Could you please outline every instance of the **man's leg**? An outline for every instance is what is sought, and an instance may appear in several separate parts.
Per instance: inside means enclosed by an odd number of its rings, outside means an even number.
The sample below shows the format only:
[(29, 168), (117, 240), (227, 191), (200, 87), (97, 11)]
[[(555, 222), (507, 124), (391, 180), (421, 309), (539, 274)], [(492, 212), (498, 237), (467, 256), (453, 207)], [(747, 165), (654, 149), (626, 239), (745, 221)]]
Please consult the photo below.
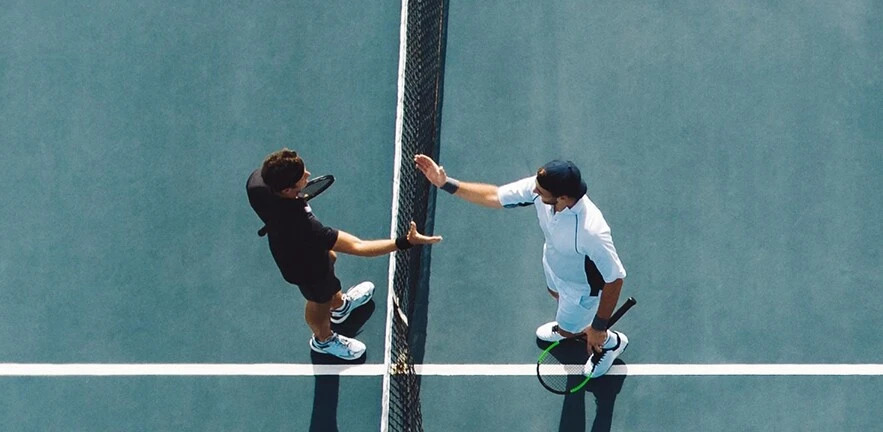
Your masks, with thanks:
[(330, 301), (323, 303), (307, 300), (305, 308), (305, 320), (315, 336), (320, 341), (325, 341), (332, 335), (331, 326), (331, 310), (342, 306), (344, 302), (341, 291), (337, 291), (332, 297)]
[[(338, 324), (342, 323), (349, 317), (353, 310), (367, 303), (373, 297), (374, 289), (374, 284), (370, 282), (366, 281), (358, 284), (348, 289), (345, 295), (341, 291), (337, 291), (332, 298), (330, 306), (331, 310), (330, 319), (332, 323)], [(330, 261), (333, 267), (338, 255), (333, 251), (329, 251)]]
[(366, 349), (365, 345), (356, 339), (336, 334), (331, 330), (331, 301), (323, 303), (319, 303), (312, 301), (307, 301), (305, 309), (305, 318), (313, 334), (309, 341), (310, 346), (312, 350), (321, 353), (335, 356), (345, 360), (354, 360), (360, 357), (365, 353)]
[[(316, 284), (299, 285), (300, 290), (306, 300), (305, 311), (305, 321), (312, 331), (315, 338), (320, 342), (328, 340), (334, 334), (331, 330), (331, 309), (336, 306), (339, 307), (343, 302), (340, 290), (340, 283), (334, 275), (332, 267), (327, 279)], [(332, 254), (330, 258), (335, 260), (336, 256)]]
[[(536, 333), (537, 338), (544, 341), (553, 342), (562, 339), (562, 335), (554, 330), (558, 325), (557, 321), (553, 321), (546, 323), (537, 328)], [(547, 289), (550, 295), (559, 303), (559, 293), (547, 286)]]
[[(333, 301), (322, 303), (318, 303), (313, 301), (307, 300), (305, 310), (305, 320), (312, 331), (315, 337), (319, 341), (327, 341), (332, 335), (330, 318), (331, 316), (331, 306)], [(338, 291), (337, 298), (341, 294)]]
[(362, 356), (365, 352), (366, 348), (364, 344), (355, 339), (336, 334), (331, 330), (332, 308), (344, 305), (344, 299), (340, 290), (340, 282), (333, 273), (333, 262), (336, 258), (336, 254), (330, 253), (329, 272), (326, 279), (317, 283), (298, 286), (306, 299), (305, 312), (305, 321), (312, 331), (313, 335), (309, 340), (310, 348), (315, 352), (332, 355), (345, 360), (353, 360)]

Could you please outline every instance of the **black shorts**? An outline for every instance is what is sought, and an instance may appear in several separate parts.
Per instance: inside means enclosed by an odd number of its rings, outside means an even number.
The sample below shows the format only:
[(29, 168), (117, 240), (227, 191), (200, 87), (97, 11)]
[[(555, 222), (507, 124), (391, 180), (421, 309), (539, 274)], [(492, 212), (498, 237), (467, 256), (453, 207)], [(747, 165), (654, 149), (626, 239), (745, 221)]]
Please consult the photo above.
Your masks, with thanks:
[(306, 300), (312, 301), (318, 303), (325, 303), (330, 301), (336, 293), (341, 291), (341, 283), (334, 273), (332, 268), (325, 278), (317, 282), (311, 283), (301, 283), (297, 284), (302, 294)]

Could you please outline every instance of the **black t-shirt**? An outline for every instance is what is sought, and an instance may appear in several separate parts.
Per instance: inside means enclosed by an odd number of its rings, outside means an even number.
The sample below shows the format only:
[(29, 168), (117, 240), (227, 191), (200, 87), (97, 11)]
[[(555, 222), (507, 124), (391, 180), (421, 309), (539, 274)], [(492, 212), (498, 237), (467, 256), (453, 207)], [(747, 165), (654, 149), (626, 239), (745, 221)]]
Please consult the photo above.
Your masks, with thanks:
[(338, 230), (325, 226), (315, 217), (304, 199), (287, 199), (272, 193), (264, 182), (259, 169), (250, 174), (247, 184), (248, 198), (251, 206), (267, 227), (270, 250), (285, 280), (297, 285), (315, 283), (324, 280), (333, 269), (329, 254), (338, 237)]

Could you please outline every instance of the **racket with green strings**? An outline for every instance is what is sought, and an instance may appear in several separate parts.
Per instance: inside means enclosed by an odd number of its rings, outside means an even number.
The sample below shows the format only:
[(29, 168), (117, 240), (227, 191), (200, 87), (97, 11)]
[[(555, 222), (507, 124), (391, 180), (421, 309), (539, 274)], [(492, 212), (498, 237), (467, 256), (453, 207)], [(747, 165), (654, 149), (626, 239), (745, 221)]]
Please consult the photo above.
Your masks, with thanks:
[[(554, 342), (547, 347), (540, 355), (537, 361), (537, 377), (542, 386), (551, 392), (564, 395), (574, 393), (580, 390), (590, 381), (590, 377), (584, 375), (584, 368), (586, 360), (586, 353), (585, 344), (573, 344), (567, 342), (580, 340), (584, 341), (584, 333)], [(612, 315), (608, 322), (608, 328), (613, 326), (637, 301), (630, 296)]]
[[(308, 201), (317, 196), (326, 190), (334, 183), (335, 179), (333, 175), (323, 175), (310, 180), (299, 193), (297, 197)], [(259, 237), (265, 236), (268, 232), (267, 226), (263, 226), (258, 232)]]

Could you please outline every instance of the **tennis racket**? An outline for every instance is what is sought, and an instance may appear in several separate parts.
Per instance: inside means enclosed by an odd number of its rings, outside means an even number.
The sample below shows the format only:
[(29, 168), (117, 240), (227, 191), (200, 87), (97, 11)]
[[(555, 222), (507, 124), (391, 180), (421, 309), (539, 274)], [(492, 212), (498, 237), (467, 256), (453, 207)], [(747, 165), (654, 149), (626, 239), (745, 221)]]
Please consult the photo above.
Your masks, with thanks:
[[(578, 340), (583, 340), (585, 335), (581, 334), (554, 342), (543, 351), (537, 361), (537, 377), (541, 384), (548, 390), (554, 393), (564, 395), (574, 393), (583, 388), (589, 382), (590, 377), (584, 375), (584, 366), (587, 360), (585, 344), (568, 344), (567, 341)], [(612, 327), (637, 301), (631, 297), (612, 314), (608, 322), (608, 327)]]
[[(333, 175), (323, 175), (310, 180), (298, 194), (298, 198), (308, 201), (317, 196), (329, 188), (334, 183), (335, 179)], [(266, 236), (268, 229), (266, 225), (258, 231), (258, 235), (261, 237)]]

